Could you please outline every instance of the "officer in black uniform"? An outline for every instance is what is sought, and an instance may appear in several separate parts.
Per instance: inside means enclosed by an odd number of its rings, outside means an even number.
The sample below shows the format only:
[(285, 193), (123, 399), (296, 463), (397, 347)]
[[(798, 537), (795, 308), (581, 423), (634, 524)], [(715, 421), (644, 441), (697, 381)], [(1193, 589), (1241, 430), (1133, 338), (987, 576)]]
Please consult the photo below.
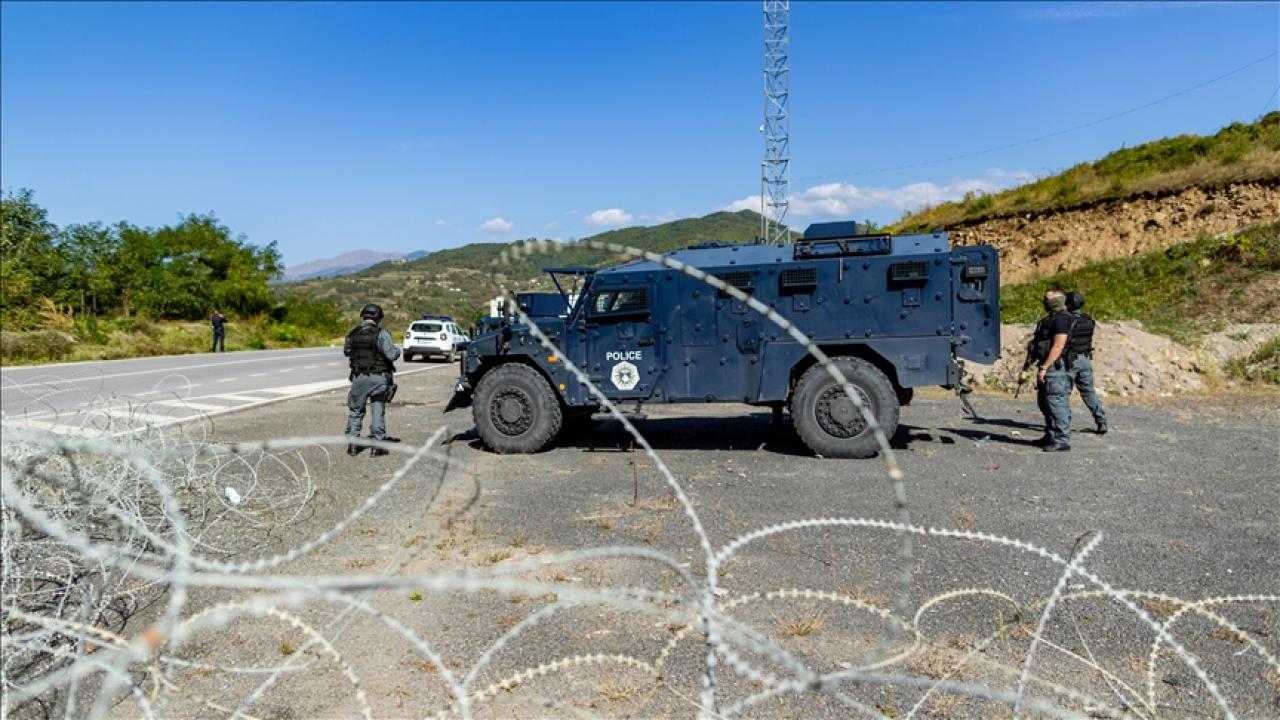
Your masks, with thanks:
[[(371, 406), (370, 435), (372, 439), (390, 442), (399, 442), (399, 438), (387, 437), (385, 425), (385, 403), (394, 392), (393, 374), (395, 370), (393, 362), (400, 357), (400, 350), (386, 330), (378, 326), (384, 316), (381, 306), (372, 303), (364, 306), (361, 312), (362, 322), (347, 334), (344, 344), (344, 354), (349, 358), (351, 387), (348, 397), (349, 413), (346, 434), (349, 438), (358, 438), (363, 424), (366, 402)], [(353, 456), (364, 450), (363, 446), (348, 443), (347, 454)], [(389, 451), (382, 448), (372, 448), (371, 456), (387, 455)]]
[(1085, 404), (1092, 414), (1096, 424), (1096, 431), (1099, 435), (1108, 433), (1108, 424), (1105, 409), (1094, 387), (1094, 382), (1092, 358), (1093, 354), (1093, 338), (1096, 324), (1093, 318), (1082, 310), (1086, 300), (1080, 290), (1074, 290), (1066, 295), (1066, 307), (1072, 318), (1071, 332), (1068, 342), (1068, 373)]
[(1070, 419), (1069, 400), (1072, 380), (1068, 374), (1066, 349), (1071, 330), (1072, 317), (1066, 308), (1065, 294), (1060, 290), (1053, 289), (1046, 292), (1043, 302), (1046, 314), (1037, 324), (1028, 353), (1028, 360), (1039, 366), (1036, 375), (1038, 405), (1044, 417), (1045, 435), (1039, 442), (1047, 452), (1070, 451)]

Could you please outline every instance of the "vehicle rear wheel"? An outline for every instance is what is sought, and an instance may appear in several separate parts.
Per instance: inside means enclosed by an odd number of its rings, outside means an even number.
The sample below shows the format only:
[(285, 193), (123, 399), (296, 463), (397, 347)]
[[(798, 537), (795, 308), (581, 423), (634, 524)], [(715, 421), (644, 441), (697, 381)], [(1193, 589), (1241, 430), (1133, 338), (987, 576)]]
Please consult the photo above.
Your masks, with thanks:
[[(792, 396), (791, 411), (794, 426), (802, 441), (814, 452), (825, 457), (852, 458), (872, 458), (880, 449), (865, 417), (822, 365), (814, 365), (802, 375)], [(867, 405), (886, 437), (892, 437), (899, 424), (899, 409), (897, 393), (888, 378), (872, 364), (859, 358), (839, 357), (831, 359), (850, 382), (863, 404)]]
[(406, 351), (403, 356), (406, 363), (413, 361), (414, 354)]
[(479, 435), (487, 447), (498, 453), (532, 453), (543, 449), (553, 441), (560, 432), (564, 419), (559, 400), (549, 383), (534, 369), (522, 364), (509, 363), (490, 370), (480, 380), (473, 399), (473, 416)]

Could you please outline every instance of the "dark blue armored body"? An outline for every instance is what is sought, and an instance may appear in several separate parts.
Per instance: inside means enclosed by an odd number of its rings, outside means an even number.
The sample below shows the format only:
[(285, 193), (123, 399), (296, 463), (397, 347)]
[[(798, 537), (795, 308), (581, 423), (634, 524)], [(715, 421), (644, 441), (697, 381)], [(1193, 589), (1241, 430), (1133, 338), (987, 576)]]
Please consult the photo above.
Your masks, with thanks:
[[(766, 305), (791, 322), (839, 365), (889, 436), (897, 428), (899, 406), (908, 403), (915, 386), (954, 387), (960, 383), (962, 359), (992, 364), (999, 355), (998, 257), (988, 245), (949, 249), (947, 235), (857, 235), (854, 222), (811, 225), (803, 239), (789, 245), (724, 245), (709, 243), (669, 253), (666, 257), (708, 273)], [(789, 409), (798, 434), (816, 452), (829, 457), (870, 457), (878, 448), (859, 411), (798, 341), (753, 308), (700, 280), (655, 261), (637, 261), (601, 270), (559, 269), (552, 274), (572, 272), (582, 287), (568, 314), (527, 313), (542, 332), (614, 402), (635, 413), (647, 403), (735, 402)], [(509, 322), (469, 343), (452, 408), (470, 403), (481, 439), (497, 452), (534, 452), (552, 442), (562, 428), (599, 412), (592, 394), (566, 368), (556, 352), (538, 342), (523, 324)]]

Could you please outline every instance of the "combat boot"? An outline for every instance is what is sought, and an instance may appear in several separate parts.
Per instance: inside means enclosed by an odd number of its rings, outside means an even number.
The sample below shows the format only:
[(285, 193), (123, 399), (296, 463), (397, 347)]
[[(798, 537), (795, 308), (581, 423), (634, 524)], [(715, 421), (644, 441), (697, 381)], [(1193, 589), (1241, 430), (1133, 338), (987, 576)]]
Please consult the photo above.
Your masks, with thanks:
[(364, 445), (358, 445), (353, 443), (349, 443), (347, 447), (347, 454), (350, 456), (355, 456), (364, 450)]
[[(390, 454), (390, 451), (383, 448), (375, 447), (371, 449), (371, 456), (378, 457)], [(388, 436), (379, 439), (384, 442), (395, 443), (401, 442), (400, 438)]]
[(1055, 442), (1042, 448), (1042, 452), (1066, 452), (1071, 450), (1070, 445), (1066, 443)]
[(1096, 430), (1096, 434), (1101, 435), (1107, 434), (1108, 430), (1108, 424), (1105, 422), (1098, 424)]

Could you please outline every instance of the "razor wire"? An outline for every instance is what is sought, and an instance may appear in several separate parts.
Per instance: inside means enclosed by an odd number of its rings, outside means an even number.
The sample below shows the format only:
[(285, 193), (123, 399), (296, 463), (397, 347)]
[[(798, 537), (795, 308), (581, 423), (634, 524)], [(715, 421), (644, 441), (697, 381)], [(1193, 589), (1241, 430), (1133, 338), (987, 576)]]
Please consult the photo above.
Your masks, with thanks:
[[(1032, 543), (988, 533), (921, 526), (911, 521), (902, 471), (888, 439), (859, 393), (829, 356), (775, 310), (713, 276), (668, 257), (607, 243), (582, 243), (626, 257), (646, 259), (695, 279), (749, 307), (801, 344), (859, 410), (877, 441), (888, 482), (890, 518), (828, 517), (787, 520), (714, 543), (685, 484), (616, 404), (513, 302), (514, 320), (557, 357), (653, 463), (684, 515), (702, 554), (701, 573), (690, 572), (676, 557), (650, 547), (611, 545), (549, 553), (478, 570), (413, 572), (409, 565), (425, 551), (405, 537), (379, 573), (291, 574), (291, 567), (334, 543), (409, 483), (419, 483), (427, 496), (419, 521), (436, 533), (445, 525), (429, 516), (446, 484), (475, 472), (471, 464), (437, 448), (443, 425), (422, 446), (359, 440), (404, 458), (388, 477), (319, 532), (310, 527), (320, 479), (345, 480), (327, 451), (349, 440), (332, 436), (221, 443), (206, 422), (150, 428), (146, 408), (104, 399), (87, 424), (101, 437), (90, 439), (5, 429), (0, 502), (3, 524), (1, 716), (101, 717), (125, 701), (144, 717), (183, 715), (193, 706), (233, 717), (247, 717), (276, 693), (279, 677), (331, 666), (345, 679), (356, 710), (366, 718), (378, 713), (357, 665), (342, 647), (343, 634), (357, 619), (385, 628), (433, 667), (434, 683), (447, 699), (427, 715), (470, 717), (480, 710), (518, 707), (594, 716), (571, 700), (524, 688), (540, 679), (613, 667), (642, 677), (646, 704), (665, 693), (708, 717), (730, 717), (813, 693), (851, 712), (881, 717), (891, 713), (864, 694), (885, 687), (918, 692), (909, 717), (942, 695), (988, 702), (1016, 716), (1025, 711), (1053, 717), (1160, 715), (1156, 670), (1164, 650), (1189, 670), (1223, 716), (1234, 717), (1233, 700), (1195, 652), (1172, 631), (1192, 615), (1253, 650), (1262, 667), (1280, 680), (1278, 654), (1262, 638), (1213, 608), (1236, 604), (1277, 606), (1280, 596), (1264, 592), (1186, 600), (1158, 593), (1114, 587), (1084, 564), (1102, 534), (1068, 558)], [(720, 571), (732, 556), (767, 538), (817, 529), (893, 537), (897, 545), (891, 608), (819, 588), (772, 588), (758, 582), (735, 595), (719, 585)], [(458, 672), (435, 642), (384, 608), (386, 593), (410, 591), (555, 597), (505, 630)], [(1027, 556), (1059, 574), (1045, 599), (1020, 601), (997, 587), (955, 589), (913, 601), (915, 537), (932, 537)], [(822, 602), (880, 622), (873, 646), (845, 669), (824, 673), (782, 638), (742, 617), (752, 607)], [(535, 663), (497, 671), (496, 662), (541, 629), (589, 608), (614, 608), (630, 619), (650, 618), (677, 630), (650, 655), (606, 650), (557, 656), (535, 647)], [(1092, 656), (1049, 638), (1058, 605), (1112, 602), (1150, 635), (1142, 693)], [(922, 628), (926, 618), (960, 601), (989, 597), (1011, 610), (1016, 625), (1000, 625), (934, 676), (913, 670), (912, 661), (930, 653), (952, 652)], [(234, 658), (204, 657), (194, 642), (200, 635), (254, 621), (272, 621), (305, 637), (304, 645), (276, 663), (246, 665)], [(638, 585), (568, 586), (539, 575), (547, 568), (608, 559), (651, 563), (680, 580), (677, 592)], [(178, 675), (181, 668), (262, 677), (250, 690), (227, 698)], [(1094, 694), (1087, 684), (1035, 663), (1038, 650), (1104, 679), (1121, 703)], [(494, 272), (518, 257), (555, 251), (554, 243), (523, 243), (501, 255)], [(675, 684), (681, 671), (701, 677), (696, 701)], [(1160, 621), (1139, 602), (1174, 608)], [(677, 649), (700, 640), (695, 662), (685, 657)], [(1068, 591), (1071, 578), (1081, 578), (1093, 589)], [(1021, 617), (1039, 611), (1038, 621), (1029, 628)]]

